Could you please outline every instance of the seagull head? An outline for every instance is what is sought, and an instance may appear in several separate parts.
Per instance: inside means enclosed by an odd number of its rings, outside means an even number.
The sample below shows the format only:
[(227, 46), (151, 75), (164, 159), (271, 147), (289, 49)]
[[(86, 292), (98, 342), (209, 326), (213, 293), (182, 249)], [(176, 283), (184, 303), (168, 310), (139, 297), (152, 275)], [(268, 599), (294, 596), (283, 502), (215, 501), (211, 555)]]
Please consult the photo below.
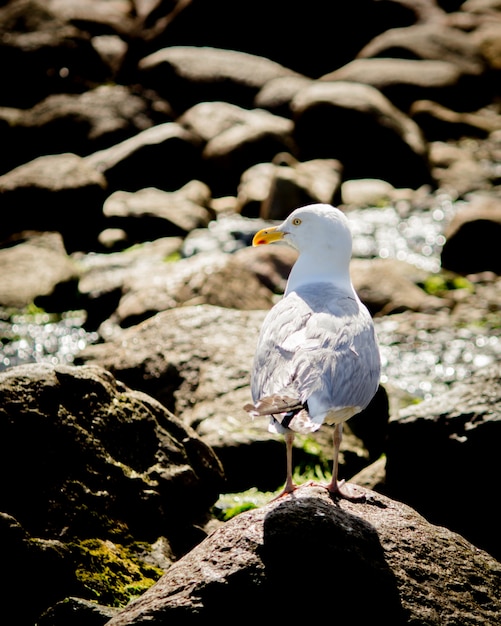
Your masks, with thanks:
[(313, 204), (295, 209), (281, 224), (263, 229), (256, 233), (253, 239), (253, 247), (279, 241), (283, 241), (299, 251), (299, 256), (289, 278), (288, 290), (301, 284), (309, 282), (330, 282), (347, 288), (351, 284), (349, 276), (349, 267), (352, 250), (352, 239), (348, 220), (342, 211), (337, 208), (327, 204)]
[(313, 204), (295, 209), (280, 225), (265, 228), (256, 233), (253, 239), (253, 246), (257, 246), (283, 240), (301, 253), (304, 252), (311, 253), (315, 251), (325, 254), (330, 250), (338, 250), (341, 257), (343, 253), (350, 258), (352, 241), (348, 220), (342, 211), (337, 208), (327, 204)]

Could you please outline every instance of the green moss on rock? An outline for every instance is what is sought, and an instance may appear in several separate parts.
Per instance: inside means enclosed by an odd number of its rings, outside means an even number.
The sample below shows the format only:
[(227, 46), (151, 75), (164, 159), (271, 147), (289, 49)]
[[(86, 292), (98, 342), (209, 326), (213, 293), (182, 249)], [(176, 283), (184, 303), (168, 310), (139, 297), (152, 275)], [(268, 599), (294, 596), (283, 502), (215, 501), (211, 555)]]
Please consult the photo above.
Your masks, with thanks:
[(140, 555), (150, 550), (150, 545), (137, 542), (127, 546), (109, 541), (111, 540), (96, 539), (87, 539), (72, 545), (77, 558), (76, 575), (77, 579), (88, 593), (90, 598), (96, 600), (101, 604), (109, 606), (124, 606), (134, 598), (140, 595), (150, 587), (162, 576), (163, 572), (160, 568), (148, 564), (141, 560)]

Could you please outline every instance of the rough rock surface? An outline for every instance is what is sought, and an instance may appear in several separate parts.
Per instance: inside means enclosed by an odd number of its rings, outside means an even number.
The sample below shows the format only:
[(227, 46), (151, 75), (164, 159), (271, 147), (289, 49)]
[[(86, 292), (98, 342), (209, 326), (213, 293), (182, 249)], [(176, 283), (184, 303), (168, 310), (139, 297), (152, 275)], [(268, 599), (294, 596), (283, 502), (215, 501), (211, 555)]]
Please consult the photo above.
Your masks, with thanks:
[(268, 619), (295, 620), (310, 617), (313, 603), (316, 611), (332, 613), (337, 623), (342, 625), (383, 622), (391, 625), (420, 624), (438, 625), (459, 623), (469, 625), (494, 624), (501, 608), (496, 588), (500, 584), (501, 567), (494, 559), (445, 528), (433, 526), (409, 507), (362, 488), (356, 490), (365, 502), (332, 501), (321, 488), (303, 487), (295, 493), (256, 510), (243, 513), (215, 531), (189, 554), (171, 567), (160, 581), (108, 622), (108, 626), (159, 625), (171, 621), (181, 624), (192, 624), (219, 617), (222, 608), (238, 615), (244, 606), (252, 606), (255, 612), (265, 614)]
[[(501, 431), (501, 368), (497, 365), (480, 371), (466, 381), (457, 382), (447, 393), (403, 410), (390, 420), (386, 450), (387, 457), (385, 493), (404, 501), (426, 515), (429, 520), (455, 530), (501, 559), (501, 543), (497, 529), (497, 505), (492, 495), (494, 487), (491, 478), (499, 474), (496, 451)], [(481, 524), (478, 519), (478, 505), (483, 509)]]

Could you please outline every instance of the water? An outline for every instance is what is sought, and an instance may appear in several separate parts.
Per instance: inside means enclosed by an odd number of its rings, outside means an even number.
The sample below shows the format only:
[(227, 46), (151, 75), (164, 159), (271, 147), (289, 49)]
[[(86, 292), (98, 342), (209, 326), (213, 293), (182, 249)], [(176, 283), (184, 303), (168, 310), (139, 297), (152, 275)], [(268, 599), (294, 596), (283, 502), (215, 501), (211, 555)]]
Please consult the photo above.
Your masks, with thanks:
[(381, 383), (390, 385), (412, 398), (429, 399), (447, 390), (451, 383), (467, 379), (479, 369), (495, 362), (501, 358), (501, 329), (474, 325), (458, 328), (445, 323), (439, 328), (418, 328), (410, 335), (401, 329), (397, 321), (389, 316), (375, 320), (376, 328), (380, 344), (382, 363)]
[[(376, 327), (380, 343), (383, 368), (382, 381), (413, 397), (428, 398), (445, 391), (453, 381), (465, 379), (482, 366), (488, 365), (501, 357), (501, 323), (454, 327), (446, 316), (442, 322), (435, 316), (411, 316), (406, 323), (406, 314), (375, 319)], [(428, 206), (416, 208), (402, 202), (392, 206), (351, 210), (349, 215), (353, 236), (354, 257), (362, 258), (396, 258), (431, 273), (440, 271), (440, 255), (443, 244), (445, 227), (459, 206), (443, 193), (428, 197)], [(17, 364), (29, 362), (72, 363), (76, 354), (87, 345), (99, 340), (97, 333), (88, 333), (83, 328), (86, 313), (76, 311), (58, 317), (45, 314), (19, 315), (7, 320), (0, 319), (0, 371)]]
[(72, 311), (59, 315), (37, 312), (13, 315), (5, 319), (0, 319), (0, 371), (23, 363), (44, 362), (53, 364), (72, 363), (76, 354), (88, 345), (98, 340), (98, 334), (85, 331), (83, 327), (86, 317), (85, 311)]
[(440, 254), (445, 241), (444, 232), (447, 224), (458, 209), (459, 203), (453, 204), (450, 198), (444, 194), (439, 194), (429, 208), (413, 210), (407, 202), (401, 202), (391, 206), (350, 210), (348, 214), (353, 237), (353, 256), (360, 258), (394, 258), (411, 264), (430, 273), (440, 272)]

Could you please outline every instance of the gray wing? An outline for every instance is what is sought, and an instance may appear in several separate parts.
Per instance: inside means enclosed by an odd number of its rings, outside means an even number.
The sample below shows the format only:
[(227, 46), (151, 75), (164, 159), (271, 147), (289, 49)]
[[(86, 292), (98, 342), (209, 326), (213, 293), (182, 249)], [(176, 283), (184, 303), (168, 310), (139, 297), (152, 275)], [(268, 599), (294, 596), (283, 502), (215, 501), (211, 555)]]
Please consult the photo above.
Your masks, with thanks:
[(316, 284), (291, 293), (280, 301), (269, 313), (264, 322), (258, 342), (252, 376), (252, 393), (254, 402), (273, 395), (283, 395), (309, 406), (310, 417), (315, 418), (315, 414), (354, 406), (365, 408), (378, 388), (380, 369), (380, 358), (372, 320), (365, 306), (357, 299), (327, 284)]

